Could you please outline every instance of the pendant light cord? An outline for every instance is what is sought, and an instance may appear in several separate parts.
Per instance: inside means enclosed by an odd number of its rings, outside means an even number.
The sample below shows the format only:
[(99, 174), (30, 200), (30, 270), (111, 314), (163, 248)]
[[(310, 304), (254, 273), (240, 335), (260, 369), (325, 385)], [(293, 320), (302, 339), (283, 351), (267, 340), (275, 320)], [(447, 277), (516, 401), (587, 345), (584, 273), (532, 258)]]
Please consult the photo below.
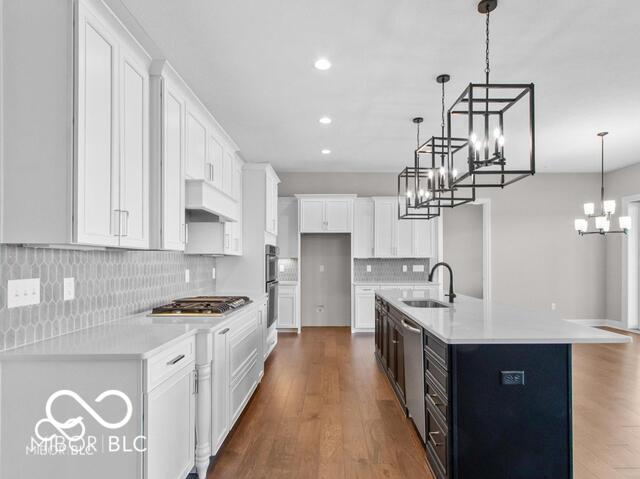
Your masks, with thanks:
[(601, 136), (601, 205), (602, 211), (604, 214), (604, 136), (605, 135)]

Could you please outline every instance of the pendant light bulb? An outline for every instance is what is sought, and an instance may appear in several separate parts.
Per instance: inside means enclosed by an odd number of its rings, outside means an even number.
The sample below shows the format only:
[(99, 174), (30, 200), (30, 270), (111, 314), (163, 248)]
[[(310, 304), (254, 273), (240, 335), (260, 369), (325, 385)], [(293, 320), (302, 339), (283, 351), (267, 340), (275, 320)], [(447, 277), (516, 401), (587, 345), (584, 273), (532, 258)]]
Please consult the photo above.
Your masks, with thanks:
[(422, 189), (420, 189), (418, 193), (418, 194), (420, 198), (424, 197), (424, 190)]
[(406, 193), (407, 198), (411, 199), (413, 195), (411, 191), (412, 190), (408, 190)]
[(603, 209), (604, 213), (609, 214), (614, 214), (616, 209), (616, 201), (614, 200), (606, 200), (604, 201), (603, 202)]
[(597, 216), (595, 219), (595, 225), (596, 229), (603, 230), (605, 229), (605, 225), (608, 223), (607, 218), (606, 216)]
[(583, 219), (575, 219), (574, 223), (575, 229), (576, 231), (581, 232), (586, 232), (588, 228), (588, 224), (587, 220)]
[(494, 138), (497, 139), (501, 136), (501, 132), (500, 128), (496, 127), (493, 132)]
[(476, 136), (475, 132), (472, 132), (471, 136), (470, 134), (470, 142), (475, 145), (477, 140), (477, 134)]
[(619, 218), (619, 225), (620, 229), (625, 230), (630, 230), (631, 228), (631, 217), (629, 216), (622, 216), (620, 217)]
[(452, 169), (452, 176), (454, 179), (457, 178), (458, 173), (457, 169), (453, 168), (455, 169)]
[(445, 168), (441, 166), (439, 169), (439, 172), (441, 176), (445, 176), (446, 172), (446, 169)]
[(504, 135), (500, 135), (497, 140), (498, 144), (498, 145), (501, 149), (503, 147), (505, 143), (505, 139)]
[(584, 213), (586, 216), (590, 216), (594, 215), (595, 209), (595, 204), (593, 203), (586, 203), (583, 205)]

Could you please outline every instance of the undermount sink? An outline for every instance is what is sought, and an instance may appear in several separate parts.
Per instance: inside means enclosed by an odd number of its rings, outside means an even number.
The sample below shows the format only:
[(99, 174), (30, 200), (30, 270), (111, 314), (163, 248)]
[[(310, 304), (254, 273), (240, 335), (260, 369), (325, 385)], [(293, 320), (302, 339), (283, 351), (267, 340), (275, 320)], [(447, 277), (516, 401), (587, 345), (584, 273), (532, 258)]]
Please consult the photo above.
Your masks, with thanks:
[(421, 308), (448, 308), (449, 306), (447, 304), (432, 300), (412, 300), (406, 299), (401, 301), (408, 306), (412, 307)]

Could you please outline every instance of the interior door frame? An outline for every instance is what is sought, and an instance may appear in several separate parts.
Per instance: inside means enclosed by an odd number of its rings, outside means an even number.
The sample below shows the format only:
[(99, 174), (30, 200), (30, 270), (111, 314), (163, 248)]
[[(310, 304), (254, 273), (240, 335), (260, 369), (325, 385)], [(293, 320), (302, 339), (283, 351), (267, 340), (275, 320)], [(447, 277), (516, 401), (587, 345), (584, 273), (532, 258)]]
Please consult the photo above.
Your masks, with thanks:
[(621, 300), (622, 308), (621, 315), (628, 329), (640, 329), (639, 315), (640, 309), (639, 301), (640, 297), (639, 287), (640, 285), (640, 274), (639, 267), (629, 268), (630, 264), (638, 265), (640, 258), (640, 233), (637, 227), (640, 222), (640, 205), (633, 205), (640, 202), (640, 194), (636, 194), (623, 197), (621, 203), (621, 210), (620, 215), (627, 215), (632, 216), (632, 225), (625, 242), (623, 237), (621, 248), (621, 273), (622, 277)]

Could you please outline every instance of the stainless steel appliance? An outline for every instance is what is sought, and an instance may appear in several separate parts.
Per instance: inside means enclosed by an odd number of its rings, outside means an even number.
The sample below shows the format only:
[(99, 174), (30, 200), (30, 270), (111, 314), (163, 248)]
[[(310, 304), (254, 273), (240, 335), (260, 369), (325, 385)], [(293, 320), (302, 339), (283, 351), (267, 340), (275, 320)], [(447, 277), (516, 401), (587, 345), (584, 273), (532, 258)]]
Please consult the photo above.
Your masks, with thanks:
[(195, 297), (183, 298), (175, 300), (168, 304), (154, 308), (149, 316), (192, 316), (215, 317), (221, 317), (229, 313), (245, 306), (251, 302), (250, 298), (242, 296), (197, 296)]
[(265, 250), (265, 262), (266, 290), (268, 297), (268, 303), (267, 326), (269, 327), (277, 321), (278, 313), (278, 257), (279, 251), (278, 247), (271, 245), (266, 245)]
[(410, 320), (403, 318), (402, 324), (406, 333), (403, 335), (404, 345), (405, 382), (406, 392), (406, 405), (410, 415), (424, 443), (426, 437), (424, 383), (423, 355), (422, 340), (422, 329)]

